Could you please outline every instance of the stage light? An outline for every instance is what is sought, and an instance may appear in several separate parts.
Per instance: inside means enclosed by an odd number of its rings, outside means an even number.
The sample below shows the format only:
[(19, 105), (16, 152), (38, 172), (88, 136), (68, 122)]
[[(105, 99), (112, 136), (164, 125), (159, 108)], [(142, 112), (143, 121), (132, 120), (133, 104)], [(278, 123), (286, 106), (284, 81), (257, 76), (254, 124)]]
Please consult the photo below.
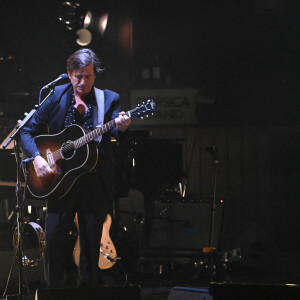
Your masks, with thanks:
[(65, 1), (60, 4), (58, 11), (58, 17), (59, 21), (63, 23), (69, 31), (75, 31), (78, 37), (76, 40), (77, 44), (84, 46), (88, 45), (92, 40), (92, 32), (95, 33), (95, 30), (102, 35), (104, 35), (108, 22), (108, 12), (106, 8), (102, 9), (97, 8), (97, 12), (93, 12), (93, 13), (82, 6), (83, 1), (77, 0), (79, 1)]
[(92, 15), (90, 11), (89, 10), (86, 14), (84, 19), (83, 28), (87, 28), (91, 23), (92, 19)]
[(108, 20), (108, 13), (106, 13), (102, 15), (99, 19), (98, 24), (98, 28), (101, 34), (103, 35), (106, 29)]
[(78, 37), (76, 40), (77, 44), (79, 44), (81, 46), (86, 46), (90, 43), (92, 39), (92, 35), (90, 31), (86, 29), (82, 28), (82, 29), (77, 30), (76, 35), (77, 33)]
[(85, 19), (87, 13), (80, 3), (76, 2), (64, 1), (66, 2), (62, 2), (59, 8), (58, 13), (58, 19), (63, 23), (66, 25), (67, 29), (71, 30), (75, 29), (82, 28), (84, 23)]

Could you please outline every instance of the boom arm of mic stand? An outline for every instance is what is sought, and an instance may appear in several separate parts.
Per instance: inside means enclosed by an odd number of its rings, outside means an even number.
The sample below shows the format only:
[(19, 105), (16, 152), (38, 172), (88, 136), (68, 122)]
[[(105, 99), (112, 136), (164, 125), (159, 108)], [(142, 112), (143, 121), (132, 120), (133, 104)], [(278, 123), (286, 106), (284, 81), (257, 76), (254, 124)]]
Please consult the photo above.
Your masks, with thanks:
[(28, 113), (21, 123), (21, 124), (18, 125), (16, 130), (10, 137), (3, 146), (3, 148), (6, 148), (9, 143), (14, 139), (15, 139), (15, 137), (18, 133), (21, 128), (23, 128), (24, 125), (27, 124), (27, 123), (32, 116), (33, 116), (36, 111), (36, 109), (32, 109), (30, 113)]
[(51, 90), (49, 93), (42, 102), (38, 105), (36, 105), (36, 109), (32, 109), (26, 116), (19, 125), (18, 125), (16, 130), (10, 137), (3, 146), (3, 148), (6, 148), (8, 144), (12, 141), (19, 132), (28, 122), (36, 112), (39, 107), (47, 100), (49, 96), (53, 94), (54, 90), (55, 89), (51, 89)]

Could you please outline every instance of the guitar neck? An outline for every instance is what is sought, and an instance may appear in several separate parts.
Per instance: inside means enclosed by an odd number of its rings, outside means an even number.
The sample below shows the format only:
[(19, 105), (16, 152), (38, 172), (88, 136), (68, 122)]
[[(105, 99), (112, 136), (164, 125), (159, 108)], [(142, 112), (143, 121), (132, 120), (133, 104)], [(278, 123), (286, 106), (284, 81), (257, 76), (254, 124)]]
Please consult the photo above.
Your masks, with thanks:
[[(114, 119), (86, 134), (80, 138), (74, 141), (74, 145), (75, 149), (77, 149), (83, 146), (93, 140), (102, 135), (111, 129), (116, 126), (115, 119)], [(143, 105), (139, 105), (135, 108), (125, 113), (129, 118), (136, 117), (140, 117), (147, 113), (152, 112), (155, 110), (156, 106), (155, 102), (152, 100), (148, 100), (147, 103), (143, 103)]]
[[(116, 126), (115, 119), (112, 120), (101, 126), (86, 134), (80, 138), (74, 141), (74, 145), (75, 149), (77, 149), (85, 145), (98, 137), (102, 135), (111, 129)], [(131, 111), (129, 111), (124, 114), (128, 116), (129, 117), (131, 117)]]

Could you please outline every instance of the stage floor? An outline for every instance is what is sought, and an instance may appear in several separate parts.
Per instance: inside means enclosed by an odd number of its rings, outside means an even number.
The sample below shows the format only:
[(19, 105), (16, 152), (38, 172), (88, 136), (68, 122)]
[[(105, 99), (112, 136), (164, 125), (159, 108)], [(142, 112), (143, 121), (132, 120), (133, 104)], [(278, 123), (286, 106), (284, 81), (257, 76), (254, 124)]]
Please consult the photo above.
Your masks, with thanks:
[[(240, 264), (242, 263), (233, 264), (217, 277), (213, 270), (209, 270), (205, 262), (195, 261), (178, 260), (151, 259), (151, 258), (140, 260), (130, 267), (126, 273), (126, 279), (121, 271), (118, 275), (120, 279), (119, 286), (134, 287), (139, 288), (141, 300), (162, 300), (166, 299), (171, 300), (170, 295), (171, 291), (176, 287), (198, 289), (203, 288), (209, 290), (212, 283), (219, 283), (213, 287), (221, 294), (224, 288), (228, 294), (234, 291), (241, 293), (246, 292), (245, 298), (238, 299), (247, 299), (248, 291), (275, 292), (279, 295), (286, 292), (286, 287), (292, 287), (295, 295), (300, 299), (299, 291), (300, 275), (299, 261), (286, 255), (273, 260), (274, 263), (267, 268), (261, 268)], [(34, 299), (35, 290), (44, 290), (44, 276), (42, 262), (35, 267), (25, 267), (26, 277), (28, 281), (31, 297), (27, 299)], [(10, 249), (5, 251), (0, 251), (0, 297), (2, 296), (9, 274), (14, 255)], [(11, 272), (6, 295), (13, 295), (18, 293), (18, 269), (16, 260)], [(214, 300), (223, 299), (215, 295)], [(176, 299), (186, 299), (184, 298), (173, 298)], [(283, 299), (293, 299), (292, 297)], [(229, 296), (228, 299), (234, 299)], [(59, 299), (54, 296), (53, 299)], [(127, 298), (118, 298), (122, 300)], [(184, 291), (181, 293), (188, 293)]]

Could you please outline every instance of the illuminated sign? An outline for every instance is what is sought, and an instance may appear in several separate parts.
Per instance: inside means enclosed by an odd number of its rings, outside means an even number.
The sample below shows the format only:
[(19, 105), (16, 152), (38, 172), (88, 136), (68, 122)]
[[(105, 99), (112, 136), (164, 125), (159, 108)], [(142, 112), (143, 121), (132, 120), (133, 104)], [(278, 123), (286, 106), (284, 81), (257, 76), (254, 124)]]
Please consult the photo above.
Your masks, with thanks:
[(142, 126), (149, 125), (199, 125), (199, 117), (198, 112), (203, 108), (214, 104), (213, 100), (201, 96), (201, 89), (135, 89), (131, 90), (130, 99), (130, 103), (131, 107), (135, 107), (139, 104), (141, 104), (149, 99), (155, 100), (156, 106), (156, 110), (153, 115), (148, 119), (143, 117), (143, 120), (137, 119), (134, 120), (132, 125)]

